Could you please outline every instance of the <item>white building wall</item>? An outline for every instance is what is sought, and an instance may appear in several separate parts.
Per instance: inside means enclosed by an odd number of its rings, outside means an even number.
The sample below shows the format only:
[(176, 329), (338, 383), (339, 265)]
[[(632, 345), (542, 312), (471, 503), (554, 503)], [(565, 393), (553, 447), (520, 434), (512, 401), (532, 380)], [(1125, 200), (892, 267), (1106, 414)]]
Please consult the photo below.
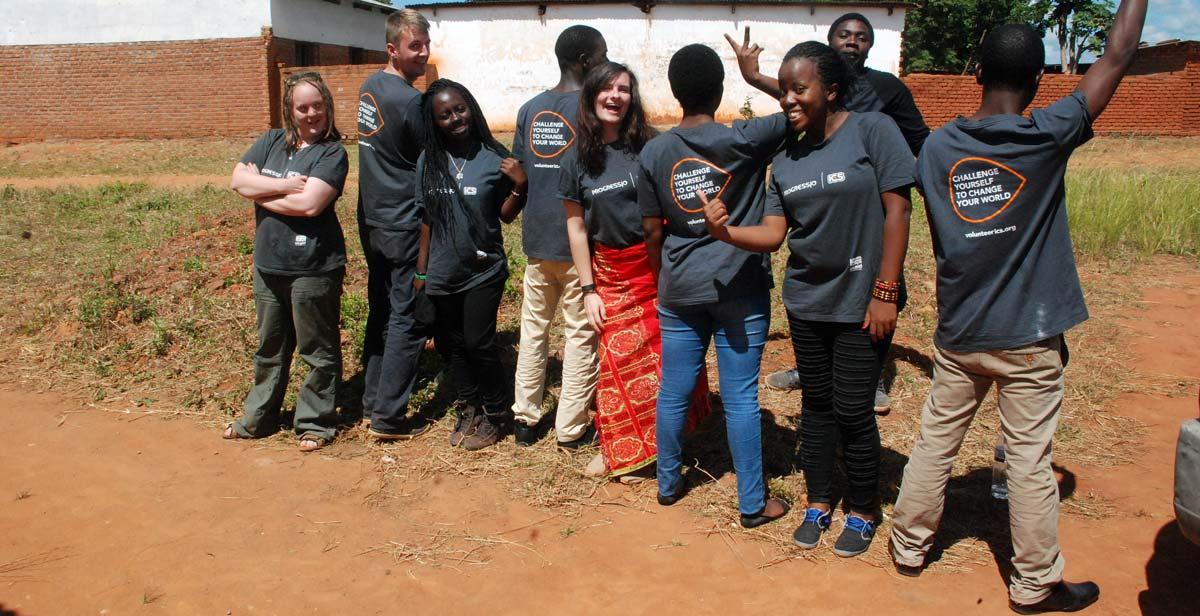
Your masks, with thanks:
[(139, 42), (252, 37), (259, 36), (263, 27), (270, 25), (270, 0), (0, 0), (0, 45), (26, 45)]
[(271, 20), (274, 36), (302, 41), (349, 46), (381, 51), (385, 50), (386, 24), (387, 15), (374, 8), (367, 10), (354, 7), (354, 0), (342, 0), (340, 6), (321, 0), (271, 0)]
[(755, 113), (763, 115), (778, 111), (778, 102), (746, 84), (740, 77), (733, 51), (723, 37), (727, 32), (740, 42), (745, 25), (751, 28), (752, 40), (765, 48), (760, 60), (762, 72), (773, 76), (788, 48), (807, 39), (823, 41), (833, 20), (847, 11), (858, 11), (872, 21), (876, 39), (868, 60), (869, 67), (894, 73), (899, 71), (904, 9), (896, 8), (890, 16), (886, 8), (848, 5), (817, 6), (811, 15), (809, 6), (737, 5), (733, 12), (729, 5), (658, 5), (648, 15), (629, 4), (552, 5), (539, 18), (536, 5), (420, 8), (432, 24), (432, 63), (436, 64), (439, 76), (461, 82), (474, 92), (494, 129), (512, 129), (520, 104), (556, 83), (559, 75), (553, 48), (560, 31), (573, 24), (586, 24), (601, 30), (609, 46), (609, 59), (628, 64), (639, 78), (644, 106), (651, 115), (661, 119), (678, 118), (679, 108), (671, 94), (666, 76), (670, 58), (678, 48), (691, 43), (709, 44), (726, 62), (725, 94), (719, 115), (734, 118), (748, 98)]
[(308, 42), (334, 44), (381, 51), (385, 48), (385, 15), (376, 8), (369, 10), (355, 8), (353, 0), (343, 0), (338, 4), (317, 0), (0, 0), (0, 45), (25, 45), (138, 42), (257, 37), (264, 27), (272, 27), (275, 36)]

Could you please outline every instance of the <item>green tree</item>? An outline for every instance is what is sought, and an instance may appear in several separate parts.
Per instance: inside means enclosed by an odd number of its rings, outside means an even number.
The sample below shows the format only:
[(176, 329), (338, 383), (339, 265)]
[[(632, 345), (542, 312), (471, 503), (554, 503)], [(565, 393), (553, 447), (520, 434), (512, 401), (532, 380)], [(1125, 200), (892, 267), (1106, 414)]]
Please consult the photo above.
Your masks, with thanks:
[(966, 73), (972, 70), (977, 61), (975, 55), (979, 45), (989, 29), (997, 24), (1016, 22), (1030, 23), (1043, 30), (1042, 18), (1044, 13), (1032, 10), (1030, 0), (926, 0), (907, 13), (903, 42), (904, 72)]
[(1060, 49), (1060, 63), (1067, 74), (1077, 74), (1079, 61), (1085, 53), (1101, 53), (1104, 38), (1114, 19), (1114, 13), (1108, 0), (1038, 0), (1030, 6), (1034, 15), (1041, 14), (1041, 25), (1055, 33)]

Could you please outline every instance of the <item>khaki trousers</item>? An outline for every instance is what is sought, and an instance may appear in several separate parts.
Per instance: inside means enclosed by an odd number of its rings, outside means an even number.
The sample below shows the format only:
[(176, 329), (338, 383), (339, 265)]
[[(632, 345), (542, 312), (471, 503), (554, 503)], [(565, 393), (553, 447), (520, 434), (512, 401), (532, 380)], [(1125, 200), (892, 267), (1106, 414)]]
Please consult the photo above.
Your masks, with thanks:
[(1063, 394), (1063, 344), (1061, 335), (1029, 346), (1007, 350), (964, 353), (953, 352), (934, 347), (934, 379), (922, 414), (920, 435), (904, 471), (900, 494), (895, 507), (892, 531), (892, 556), (900, 565), (922, 566), (943, 512), (946, 489), (954, 460), (970, 424), (993, 382), (997, 385), (1000, 417), (1006, 446), (1009, 514), (1014, 553), (1009, 591), (1013, 603), (1030, 604), (1041, 601), (1062, 578), (1064, 565), (1058, 540), (1059, 489), (1051, 466), (1051, 442), (1057, 426)]
[(581, 438), (590, 423), (588, 408), (595, 391), (599, 370), (596, 347), (597, 336), (586, 318), (579, 281), (574, 266), (569, 263), (530, 258), (524, 274), (524, 296), (521, 315), (521, 333), (515, 376), (513, 411), (516, 419), (528, 425), (536, 424), (543, 415), (542, 405), (545, 387), (551, 325), (557, 308), (561, 301), (564, 323), (565, 345), (562, 370), (562, 383), (556, 414), (556, 432), (558, 440), (564, 442)]

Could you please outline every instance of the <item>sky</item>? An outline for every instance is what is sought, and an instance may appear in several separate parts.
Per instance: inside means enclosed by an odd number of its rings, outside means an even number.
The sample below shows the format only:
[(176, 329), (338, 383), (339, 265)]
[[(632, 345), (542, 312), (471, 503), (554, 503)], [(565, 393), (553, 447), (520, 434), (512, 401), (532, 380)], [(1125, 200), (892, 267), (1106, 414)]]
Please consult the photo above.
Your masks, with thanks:
[[(1200, 0), (1152, 0), (1149, 5), (1146, 22), (1143, 31), (1141, 40), (1151, 44), (1174, 38), (1186, 40), (1200, 40)], [(1058, 43), (1052, 32), (1048, 33), (1045, 42), (1047, 63), (1057, 64), (1060, 56)], [(1094, 61), (1093, 57), (1084, 57), (1085, 62)], [(1117, 4), (1117, 0), (1113, 0), (1113, 9)]]

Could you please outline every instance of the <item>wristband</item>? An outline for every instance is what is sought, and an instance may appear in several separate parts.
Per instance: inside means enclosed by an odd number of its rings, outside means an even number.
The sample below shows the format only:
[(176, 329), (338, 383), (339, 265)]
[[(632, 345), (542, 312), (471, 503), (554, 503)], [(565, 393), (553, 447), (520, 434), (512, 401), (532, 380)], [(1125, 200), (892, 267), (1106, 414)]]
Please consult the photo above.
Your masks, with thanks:
[(586, 285), (582, 285), (581, 288), (582, 293), (585, 295), (597, 293), (596, 284), (588, 284)]
[(416, 280), (425, 281), (426, 281), (428, 275), (420, 273), (415, 273), (414, 276)]

